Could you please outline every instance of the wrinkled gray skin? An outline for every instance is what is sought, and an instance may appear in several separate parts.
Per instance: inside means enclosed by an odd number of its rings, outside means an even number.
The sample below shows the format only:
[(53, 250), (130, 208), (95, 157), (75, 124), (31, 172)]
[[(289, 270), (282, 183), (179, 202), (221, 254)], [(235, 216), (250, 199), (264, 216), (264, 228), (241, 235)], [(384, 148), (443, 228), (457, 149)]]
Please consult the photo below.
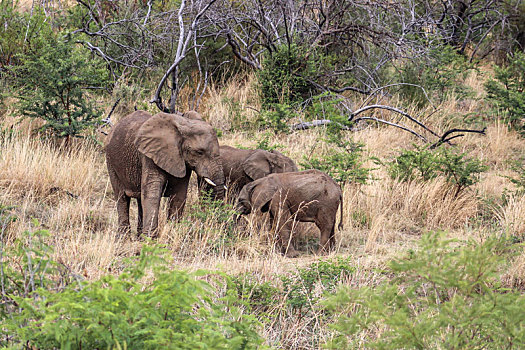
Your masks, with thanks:
[[(219, 147), (226, 184), (229, 190), (229, 198), (232, 203), (237, 198), (240, 191), (245, 185), (253, 181), (261, 178), (273, 173), (296, 172), (299, 170), (293, 160), (279, 152), (274, 150), (270, 151), (259, 149), (254, 150), (240, 149), (224, 145)], [(208, 191), (211, 187), (198, 178), (200, 190)]]
[(130, 198), (136, 198), (138, 203), (138, 230), (139, 235), (143, 232), (150, 236), (157, 236), (159, 206), (161, 197), (168, 197), (168, 219), (179, 219), (184, 209), (191, 171), (195, 171), (200, 176), (210, 179), (215, 185), (213, 195), (218, 199), (224, 198), (224, 178), (216, 133), (210, 125), (202, 120), (197, 112), (188, 112), (183, 115), (160, 113), (153, 116), (144, 111), (135, 111), (118, 122), (111, 131), (105, 148), (108, 171), (116, 197), (118, 214), (119, 231), (130, 232), (129, 210)]
[(324, 173), (317, 170), (308, 170), (299, 172), (272, 174), (252, 182), (243, 187), (238, 197), (237, 211), (244, 215), (258, 211), (265, 212), (269, 211), (271, 224), (275, 227), (283, 253), (290, 257), (294, 257), (298, 255), (290, 240), (290, 234), (294, 221), (305, 222), (314, 222), (321, 232), (318, 254), (326, 252), (335, 246), (335, 224), (338, 206), (341, 205), (341, 220), (338, 228), (342, 230), (342, 218), (343, 208), (341, 188), (334, 180)]

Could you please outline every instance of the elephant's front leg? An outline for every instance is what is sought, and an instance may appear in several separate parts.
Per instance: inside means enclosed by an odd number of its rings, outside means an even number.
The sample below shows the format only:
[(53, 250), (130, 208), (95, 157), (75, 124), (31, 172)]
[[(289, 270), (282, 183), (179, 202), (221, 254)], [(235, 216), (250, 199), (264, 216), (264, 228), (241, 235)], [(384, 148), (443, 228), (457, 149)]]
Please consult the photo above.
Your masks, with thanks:
[(189, 170), (184, 178), (170, 179), (169, 188), (168, 218), (170, 220), (179, 221), (182, 217), (187, 197), (188, 186), (190, 181), (191, 171)]
[(158, 236), (158, 217), (161, 198), (165, 189), (167, 181), (166, 176), (159, 171), (153, 170), (145, 170), (142, 175), (141, 192), (141, 200), (143, 216), (143, 231), (147, 236), (154, 237)]
[(270, 208), (270, 212), (274, 218), (272, 226), (275, 225), (275, 231), (277, 235), (278, 239), (278, 244), (280, 245), (282, 253), (291, 258), (297, 257), (299, 253), (293, 246), (291, 233), (293, 225), (293, 218), (288, 208), (281, 208), (277, 207), (278, 204), (274, 206), (272, 202), (272, 207)]

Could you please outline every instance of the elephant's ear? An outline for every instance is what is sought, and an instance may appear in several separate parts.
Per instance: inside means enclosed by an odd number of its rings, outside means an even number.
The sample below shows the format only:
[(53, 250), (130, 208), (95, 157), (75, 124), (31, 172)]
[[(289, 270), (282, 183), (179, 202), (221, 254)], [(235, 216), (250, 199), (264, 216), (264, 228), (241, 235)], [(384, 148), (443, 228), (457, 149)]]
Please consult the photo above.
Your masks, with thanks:
[(177, 127), (172, 115), (165, 113), (159, 113), (146, 121), (139, 129), (135, 140), (135, 144), (139, 152), (152, 159), (155, 164), (173, 176), (180, 178), (186, 176), (186, 165), (182, 155), (181, 145), (182, 141), (182, 137)]
[(272, 172), (272, 168), (270, 163), (268, 159), (267, 152), (262, 150), (257, 150), (242, 163), (243, 170), (252, 180), (256, 180), (266, 176)]
[(270, 150), (269, 160), (273, 167), (273, 172), (295, 172), (299, 170), (293, 160), (287, 157), (281, 153), (275, 150)]
[(184, 113), (183, 112), (183, 117), (188, 118), (186, 119), (198, 120), (203, 121), (201, 114), (193, 110), (191, 110)]
[(265, 178), (260, 181), (253, 182), (253, 187), (250, 194), (253, 211), (260, 210), (263, 212), (267, 212), (269, 210), (269, 206), (270, 202), (279, 188), (273, 180), (269, 178)]

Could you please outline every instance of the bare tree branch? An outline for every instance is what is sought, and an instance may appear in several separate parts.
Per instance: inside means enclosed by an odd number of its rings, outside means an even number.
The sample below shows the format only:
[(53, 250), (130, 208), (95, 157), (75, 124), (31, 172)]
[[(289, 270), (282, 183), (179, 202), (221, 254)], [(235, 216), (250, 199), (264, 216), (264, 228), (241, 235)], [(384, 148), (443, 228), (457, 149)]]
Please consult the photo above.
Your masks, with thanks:
[(409, 132), (414, 135), (426, 142), (428, 141), (425, 137), (414, 131), (405, 126), (387, 121), (385, 120), (373, 117), (361, 117), (354, 120), (356, 122), (363, 120), (370, 120), (382, 123), (388, 125), (396, 127)]
[[(183, 12), (186, 5), (186, 0), (182, 0), (178, 13), (179, 31), (179, 39), (176, 54), (174, 61), (162, 77), (156, 90), (153, 98), (149, 103), (155, 103), (160, 110), (164, 112), (171, 113), (175, 112), (174, 107), (180, 87), (178, 85), (178, 78), (176, 72), (174, 72), (182, 61), (186, 56), (190, 40), (195, 35), (196, 27), (199, 21), (204, 14), (216, 0), (212, 0), (200, 10), (191, 23), (186, 34), (185, 32), (183, 16)], [(172, 75), (174, 86), (170, 87), (172, 91), (170, 101), (170, 108), (166, 108), (163, 103), (160, 95), (167, 79), (171, 75)]]
[(350, 121), (357, 121), (353, 118), (360, 114), (368, 110), (373, 109), (383, 109), (395, 112), (407, 118), (423, 128), (424, 129), (429, 132), (433, 135), (439, 137), (439, 135), (437, 134), (425, 125), (418, 120), (407, 113), (397, 108), (389, 106), (383, 105), (370, 105), (359, 109), (353, 112), (348, 119)]
[(430, 146), (430, 149), (433, 149), (437, 147), (446, 142), (448, 142), (453, 139), (456, 138), (464, 136), (463, 134), (457, 135), (447, 138), (450, 134), (461, 132), (466, 133), (476, 133), (484, 135), (486, 135), (486, 127), (480, 130), (470, 129), (456, 129), (458, 128), (451, 129), (447, 131), (441, 136), (439, 140)]

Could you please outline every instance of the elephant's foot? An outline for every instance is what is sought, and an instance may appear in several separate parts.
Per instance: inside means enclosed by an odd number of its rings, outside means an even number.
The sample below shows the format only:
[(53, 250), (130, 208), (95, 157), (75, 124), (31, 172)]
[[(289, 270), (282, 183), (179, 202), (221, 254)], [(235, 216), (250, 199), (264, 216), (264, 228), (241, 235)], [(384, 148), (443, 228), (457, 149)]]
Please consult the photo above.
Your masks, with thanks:
[(131, 233), (131, 226), (129, 225), (119, 225), (118, 230), (117, 228), (117, 233), (119, 237), (126, 237), (130, 235)]

